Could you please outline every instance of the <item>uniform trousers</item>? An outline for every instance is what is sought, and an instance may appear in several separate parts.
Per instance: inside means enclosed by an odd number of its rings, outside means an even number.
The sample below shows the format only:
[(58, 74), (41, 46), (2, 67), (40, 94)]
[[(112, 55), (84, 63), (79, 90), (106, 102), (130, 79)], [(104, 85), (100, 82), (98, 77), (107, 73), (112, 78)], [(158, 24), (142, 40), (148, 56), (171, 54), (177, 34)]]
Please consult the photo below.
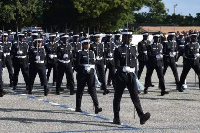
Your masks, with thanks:
[(53, 82), (56, 82), (58, 72), (57, 74), (57, 62), (55, 63), (47, 63), (47, 70), (48, 68), (47, 75), (47, 80), (49, 81), (50, 74), (51, 72), (52, 67), (53, 69)]
[[(132, 73), (127, 74), (126, 77), (119, 77), (118, 73), (120, 72), (116, 72), (115, 76), (116, 78), (116, 86), (114, 94), (113, 106), (114, 118), (119, 118), (120, 106), (120, 104), (123, 92), (126, 87), (127, 87), (128, 90), (130, 94), (131, 99), (136, 109), (138, 116), (140, 117), (144, 114), (142, 109), (138, 94), (138, 91), (136, 82), (136, 78), (134, 74)], [(125, 80), (122, 80), (123, 79)]]
[(46, 92), (48, 90), (46, 75), (46, 69), (45, 64), (41, 64), (37, 63), (39, 64), (30, 64), (29, 69), (29, 92), (32, 92), (34, 81), (37, 74), (38, 72), (40, 79), (40, 81), (42, 81), (44, 85), (44, 91)]
[(19, 60), (14, 58), (15, 61), (16, 59), (16, 63), (14, 60), (13, 63), (14, 71), (13, 82), (13, 86), (17, 86), (18, 81), (18, 77), (20, 69), (21, 69), (22, 73), (26, 86), (27, 88), (28, 86), (29, 73), (28, 66), (28, 62), (26, 61), (18, 62)]
[(65, 72), (66, 75), (67, 83), (67, 85), (70, 89), (70, 91), (74, 91), (74, 80), (72, 66), (70, 63), (64, 63), (58, 62), (58, 68), (57, 66), (58, 70), (58, 75), (56, 85), (56, 91), (59, 91), (60, 87), (62, 83), (62, 80)]
[(81, 107), (81, 103), (83, 94), (84, 88), (86, 85), (87, 82), (88, 90), (88, 91), (93, 101), (94, 106), (96, 107), (100, 106), (99, 105), (97, 97), (97, 94), (95, 86), (95, 78), (94, 74), (90, 74), (82, 73), (83, 72), (79, 73), (78, 71), (77, 76), (77, 86), (76, 101), (76, 109), (80, 109)]

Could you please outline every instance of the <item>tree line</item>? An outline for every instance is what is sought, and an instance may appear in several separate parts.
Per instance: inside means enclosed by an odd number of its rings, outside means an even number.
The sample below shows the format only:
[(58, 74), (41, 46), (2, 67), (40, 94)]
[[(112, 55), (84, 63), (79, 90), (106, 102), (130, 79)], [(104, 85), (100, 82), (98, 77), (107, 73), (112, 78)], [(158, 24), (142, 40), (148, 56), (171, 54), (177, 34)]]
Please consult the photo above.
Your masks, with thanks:
[[(66, 32), (66, 30), (81, 31), (99, 32), (114, 31), (120, 28), (125, 27), (127, 23), (133, 24), (136, 23), (143, 23), (166, 24), (187, 25), (191, 25), (195, 26), (200, 24), (200, 13), (198, 13), (196, 17), (189, 16), (173, 15), (168, 15), (164, 3), (160, 0), (0, 0), (0, 25), (6, 29), (10, 29), (14, 30), (18, 26), (19, 28), (33, 26), (41, 26), (45, 31), (50, 32), (58, 31), (61, 32)], [(149, 8), (149, 13), (135, 13), (135, 11), (139, 11), (144, 5)]]

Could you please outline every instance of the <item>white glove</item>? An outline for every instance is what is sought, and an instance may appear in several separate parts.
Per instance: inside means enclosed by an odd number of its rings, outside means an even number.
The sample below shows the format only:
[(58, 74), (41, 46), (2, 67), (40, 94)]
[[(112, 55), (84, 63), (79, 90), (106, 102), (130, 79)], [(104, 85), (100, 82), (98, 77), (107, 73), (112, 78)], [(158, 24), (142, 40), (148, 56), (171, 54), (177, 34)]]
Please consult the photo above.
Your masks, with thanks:
[(200, 55), (199, 53), (197, 53), (193, 56), (196, 58), (198, 58)]
[(85, 70), (88, 72), (90, 72), (91, 69), (90, 66), (85, 66)]
[(52, 60), (53, 59), (53, 55), (51, 54), (49, 54), (49, 56)]
[(161, 59), (163, 57), (161, 56), (163, 55), (160, 54), (156, 55), (157, 60), (158, 59)]
[(142, 52), (146, 55), (147, 55), (147, 51)]
[(19, 55), (23, 53), (23, 51), (17, 51), (17, 55), (18, 53)]
[(113, 53), (108, 53), (108, 57), (112, 57)]
[(124, 66), (123, 68), (123, 72), (128, 72), (126, 73), (130, 72), (130, 67), (128, 66)]
[(96, 56), (96, 59), (99, 60), (99, 56)]
[(63, 58), (68, 58), (68, 54), (65, 54), (64, 53)]
[(2, 68), (2, 72), (4, 72), (4, 68)]
[(48, 69), (46, 69), (46, 74), (48, 71)]
[(27, 64), (30, 65), (30, 63)]
[(35, 60), (36, 58), (36, 60), (40, 60), (40, 56), (36, 56)]
[(104, 65), (104, 69), (106, 69), (106, 65)]

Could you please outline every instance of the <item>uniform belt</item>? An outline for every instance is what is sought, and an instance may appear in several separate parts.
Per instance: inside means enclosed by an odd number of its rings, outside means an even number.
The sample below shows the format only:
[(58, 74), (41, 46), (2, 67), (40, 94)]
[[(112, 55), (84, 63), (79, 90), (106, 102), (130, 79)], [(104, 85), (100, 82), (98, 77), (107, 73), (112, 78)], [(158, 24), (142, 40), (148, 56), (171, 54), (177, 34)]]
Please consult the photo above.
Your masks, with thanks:
[(52, 58), (57, 57), (57, 55), (51, 54), (48, 55), (54, 57)]
[(44, 63), (44, 61), (35, 61), (35, 63)]
[(4, 56), (10, 55), (10, 53), (4, 53)]
[(113, 60), (113, 58), (106, 58), (106, 60)]
[(98, 57), (100, 58), (96, 58), (96, 60), (102, 60), (104, 58), (102, 57)]
[[(135, 73), (135, 66), (134, 68), (130, 68), (129, 74), (130, 73)], [(123, 67), (125, 67), (124, 65)]]
[(184, 45), (179, 45), (179, 47), (184, 47)]
[(89, 67), (95, 69), (95, 65), (91, 64), (81, 64), (85, 67)]
[(26, 56), (14, 56), (17, 58), (26, 58)]
[(70, 60), (64, 61), (66, 60), (58, 60), (59, 62), (64, 63), (70, 63)]

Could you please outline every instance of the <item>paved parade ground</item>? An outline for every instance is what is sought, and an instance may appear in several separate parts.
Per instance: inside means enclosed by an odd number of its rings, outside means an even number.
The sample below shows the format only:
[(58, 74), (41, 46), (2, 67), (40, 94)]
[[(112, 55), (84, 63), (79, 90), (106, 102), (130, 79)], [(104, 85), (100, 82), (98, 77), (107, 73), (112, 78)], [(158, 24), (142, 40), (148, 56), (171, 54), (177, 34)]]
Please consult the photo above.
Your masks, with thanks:
[[(55, 87), (52, 87), (49, 82), (52, 92), (46, 98), (43, 93), (43, 89), (40, 85), (38, 75), (37, 77), (32, 95), (26, 95), (25, 86), (21, 72), (20, 75), (18, 88), (14, 91), (9, 86), (8, 73), (6, 69), (3, 74), (5, 90), (9, 93), (0, 99), (1, 106), (0, 107), (0, 133), (6, 133), (10, 132), (21, 133), (36, 133), (73, 132), (102, 132), (106, 133), (121, 132), (127, 133), (128, 132), (148, 132), (146, 133), (164, 132), (168, 133), (175, 132), (186, 132), (190, 133), (195, 132), (199, 132), (200, 128), (200, 91), (198, 85), (198, 80), (195, 86), (195, 75), (193, 70), (190, 71), (188, 77), (187, 75), (188, 90), (182, 93), (181, 93), (176, 90), (174, 77), (170, 68), (168, 68), (165, 77), (166, 88), (171, 93), (168, 95), (160, 96), (160, 91), (158, 88), (158, 79), (155, 70), (151, 80), (156, 87), (149, 88), (149, 93), (145, 95), (142, 93), (139, 95), (144, 112), (151, 112), (151, 118), (147, 121), (145, 125), (140, 125), (139, 119), (136, 112), (134, 116), (134, 107), (130, 98), (130, 96), (127, 90), (125, 90), (121, 103), (121, 107), (120, 116), (122, 125), (116, 125), (112, 124), (113, 114), (113, 88), (111, 87), (107, 88), (112, 92), (107, 95), (102, 95), (103, 92), (97, 88), (99, 103), (103, 110), (97, 115), (95, 115), (91, 98), (87, 91), (87, 87), (85, 90), (82, 101), (82, 113), (75, 112), (75, 102), (76, 95), (69, 95), (69, 90), (65, 89), (60, 95), (55, 95)], [(182, 71), (182, 57), (179, 61), (179, 68), (178, 66), (179, 78)], [(145, 69), (142, 74), (140, 81), (144, 84), (146, 69)], [(67, 80), (63, 80), (63, 88), (65, 85)]]

